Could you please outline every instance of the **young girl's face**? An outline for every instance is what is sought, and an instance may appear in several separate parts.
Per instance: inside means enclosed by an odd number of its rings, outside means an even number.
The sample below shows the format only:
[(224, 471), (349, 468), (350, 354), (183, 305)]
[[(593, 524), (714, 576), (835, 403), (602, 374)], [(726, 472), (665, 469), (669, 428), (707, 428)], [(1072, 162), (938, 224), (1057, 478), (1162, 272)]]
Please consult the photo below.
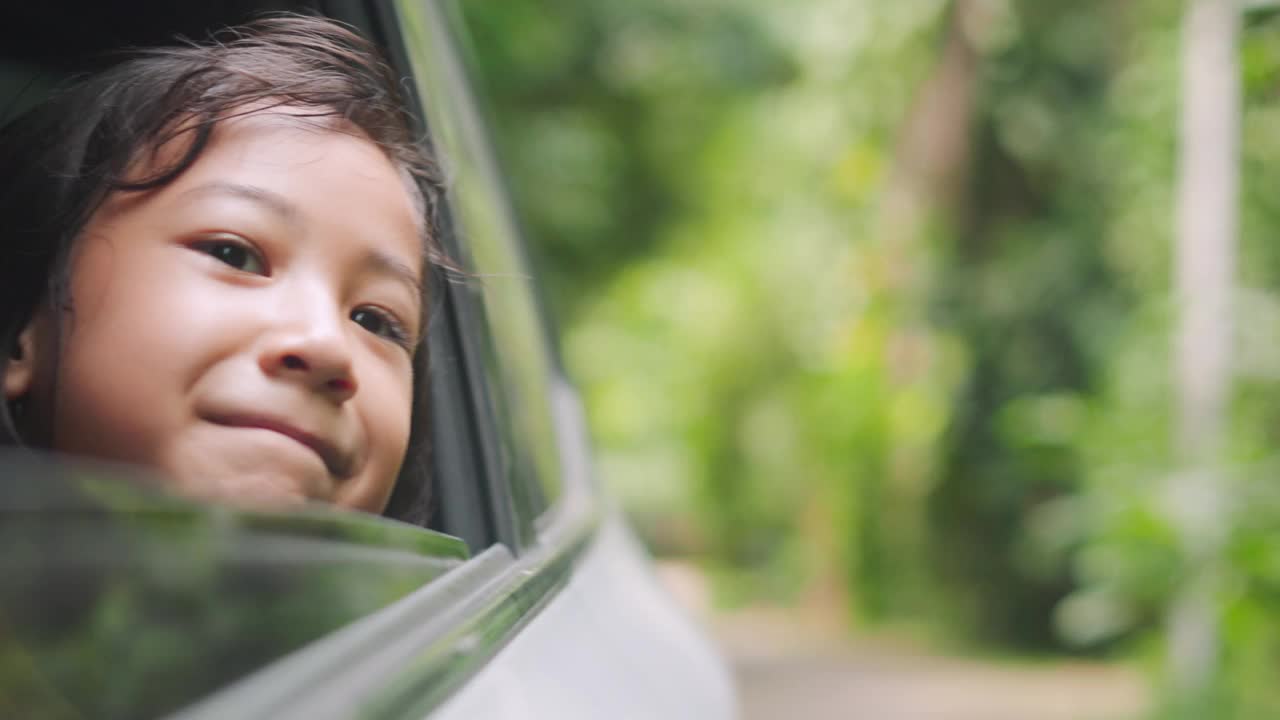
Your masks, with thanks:
[(314, 499), (379, 513), (385, 506), (406, 451), (410, 427), (413, 354), (422, 320), (422, 244), (419, 214), (404, 178), (376, 146), (360, 136), (305, 125), (287, 111), (264, 111), (219, 123), (208, 148), (179, 179), (153, 192), (115, 194), (88, 224), (74, 249), (71, 277), (72, 308), (55, 364), (49, 318), (37, 318), (24, 335), (24, 360), (11, 369), (10, 386), (23, 381), (26, 367), (34, 398), (53, 396), (56, 407), (28, 410), (52, 424), (52, 449), (154, 467), (188, 494), (258, 505)]

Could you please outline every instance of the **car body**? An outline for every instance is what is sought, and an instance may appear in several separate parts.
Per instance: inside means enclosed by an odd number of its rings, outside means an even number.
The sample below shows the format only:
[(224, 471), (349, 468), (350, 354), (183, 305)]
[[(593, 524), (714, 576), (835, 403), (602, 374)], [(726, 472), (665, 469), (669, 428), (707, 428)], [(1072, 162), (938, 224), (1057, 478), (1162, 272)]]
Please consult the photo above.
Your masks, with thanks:
[(72, 3), (56, 1), (0, 10), (0, 88), (10, 113), (114, 46), (164, 42), (177, 33), (196, 35), (270, 9), (316, 12), (350, 23), (384, 47), (445, 170), (449, 193), (442, 243), (472, 279), (447, 284), (430, 328), (435, 511), (427, 529), (358, 513), (316, 507), (292, 512), (256, 512), (179, 500), (138, 487), (136, 470), (70, 463), (27, 453), (0, 455), (0, 693), (0, 717), (379, 718), (729, 718), (737, 715), (729, 671), (710, 645), (658, 586), (644, 551), (593, 476), (582, 407), (560, 364), (465, 69), (455, 13), (434, 0), (359, 2)]

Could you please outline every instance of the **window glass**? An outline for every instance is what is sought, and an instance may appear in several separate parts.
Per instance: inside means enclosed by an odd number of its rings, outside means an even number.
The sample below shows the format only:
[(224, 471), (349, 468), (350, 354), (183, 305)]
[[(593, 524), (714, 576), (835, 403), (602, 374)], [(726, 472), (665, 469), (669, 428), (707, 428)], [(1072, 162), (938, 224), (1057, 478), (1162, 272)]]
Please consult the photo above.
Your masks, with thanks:
[(560, 459), (550, 403), (550, 384), (554, 367), (542, 318), (539, 314), (531, 275), (521, 251), (516, 227), (486, 140), (482, 122), (471, 102), (468, 84), (438, 7), (422, 0), (402, 0), (397, 3), (416, 80), (449, 181), (454, 221), (467, 249), (473, 277), (467, 283), (481, 297), (487, 336), (486, 362), (503, 445), (502, 470), (512, 479), (522, 514), (529, 518), (560, 495)]
[(243, 512), (171, 499), (95, 471), (73, 470), (31, 457), (0, 457), (0, 628), (0, 717), (151, 718), (179, 708), (407, 594), (462, 563), (467, 554), (460, 540), (378, 517), (323, 508), (287, 513)]

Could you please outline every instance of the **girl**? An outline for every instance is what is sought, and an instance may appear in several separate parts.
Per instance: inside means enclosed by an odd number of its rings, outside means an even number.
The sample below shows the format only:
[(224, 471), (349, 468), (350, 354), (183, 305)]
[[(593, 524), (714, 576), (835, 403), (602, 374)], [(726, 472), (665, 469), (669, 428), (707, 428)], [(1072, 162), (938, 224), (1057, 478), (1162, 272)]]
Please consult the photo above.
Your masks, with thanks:
[(0, 368), (5, 402), (0, 405), (0, 445), (22, 445), (148, 466), (186, 495), (261, 505), (317, 500), (421, 522), (425, 516), (427, 408), (424, 330), (431, 270), (448, 265), (437, 247), (433, 220), (441, 192), (434, 165), (414, 141), (391, 74), (368, 43), (335, 22), (282, 15), (226, 31), (201, 44), (150, 50), (63, 90), (0, 130)]

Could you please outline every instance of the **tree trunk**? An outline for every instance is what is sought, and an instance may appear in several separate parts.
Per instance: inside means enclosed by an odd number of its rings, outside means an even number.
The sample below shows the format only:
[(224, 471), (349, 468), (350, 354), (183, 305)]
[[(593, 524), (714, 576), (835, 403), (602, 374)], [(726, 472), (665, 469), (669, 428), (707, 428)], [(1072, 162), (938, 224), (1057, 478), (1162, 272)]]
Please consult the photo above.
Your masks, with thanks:
[(1183, 29), (1181, 119), (1174, 287), (1178, 313), (1173, 362), (1177, 413), (1173, 439), (1181, 468), (1169, 485), (1173, 516), (1191, 568), (1172, 604), (1168, 619), (1168, 666), (1173, 686), (1193, 700), (1207, 690), (1217, 669), (1220, 641), (1215, 596), (1218, 591), (1219, 556), (1227, 523), (1219, 459), (1224, 445), (1231, 375), (1232, 293), (1236, 252), (1240, 94), (1236, 53), (1239, 22), (1238, 0), (1188, 0)]
[(930, 358), (936, 356), (931, 329), (923, 318), (930, 279), (926, 236), (931, 223), (954, 212), (967, 174), (980, 59), (969, 36), (986, 21), (984, 4), (976, 0), (952, 0), (933, 67), (913, 97), (894, 147), (893, 165), (882, 193), (873, 236), (876, 244), (870, 260), (877, 266), (873, 299), (869, 311), (887, 331), (883, 341), (881, 414), (863, 430), (870, 437), (877, 437), (875, 458), (867, 458), (857, 480), (852, 505), (855, 533), (846, 546), (854, 568), (852, 594), (860, 614), (868, 620), (881, 620), (931, 593), (921, 572), (925, 543), (923, 485), (925, 473), (918, 448), (904, 446), (890, 431), (889, 409), (894, 397), (930, 380)]

